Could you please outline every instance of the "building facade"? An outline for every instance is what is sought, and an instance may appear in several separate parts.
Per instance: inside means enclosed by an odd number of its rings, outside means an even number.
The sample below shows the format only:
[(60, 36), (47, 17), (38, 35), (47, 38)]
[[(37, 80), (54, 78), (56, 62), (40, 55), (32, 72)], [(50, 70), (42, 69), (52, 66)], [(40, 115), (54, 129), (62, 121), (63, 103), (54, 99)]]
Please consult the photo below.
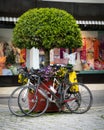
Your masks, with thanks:
[[(17, 0), (1, 0), (0, 3), (0, 42), (5, 41), (8, 43), (12, 42), (11, 41), (13, 28), (15, 27), (15, 24), (19, 16), (20, 16), (25, 12), (30, 9), (34, 8), (38, 8), (43, 7), (43, 8), (48, 7), (52, 7), (61, 9), (65, 10), (73, 15), (79, 25), (79, 26), (81, 29), (83, 44), (80, 57), (81, 62), (78, 61), (78, 55), (75, 61), (79, 63), (79, 67), (79, 68), (75, 66), (75, 69), (79, 71), (88, 70), (87, 72), (92, 73), (94, 76), (100, 72), (100, 76), (104, 75), (103, 74), (104, 66), (104, 12), (104, 1), (102, 0), (97, 1), (97, 0), (50, 0)], [(18, 63), (22, 63), (24, 61), (22, 61), (23, 59), (26, 63), (26, 55), (27, 57), (25, 50), (18, 50), (17, 48), (17, 52), (19, 53), (20, 62), (19, 60)], [(59, 50), (59, 59), (56, 60), (62, 59), (60, 60), (63, 61), (64, 59), (62, 52), (63, 50), (68, 53), (72, 52), (72, 49), (71, 51), (63, 49)], [(40, 55), (43, 60), (44, 58), (44, 54), (43, 52), (39, 52), (41, 53)], [(96, 74), (94, 71), (94, 75), (92, 71), (92, 70), (98, 70)], [(80, 67), (80, 63), (83, 62), (83, 66), (81, 65)], [(85, 75), (85, 73), (81, 74), (79, 75)], [(100, 77), (100, 82), (102, 82), (101, 79)], [(56, 57), (57, 53), (56, 56), (54, 53), (55, 57)], [(74, 49), (73, 53), (75, 51)]]

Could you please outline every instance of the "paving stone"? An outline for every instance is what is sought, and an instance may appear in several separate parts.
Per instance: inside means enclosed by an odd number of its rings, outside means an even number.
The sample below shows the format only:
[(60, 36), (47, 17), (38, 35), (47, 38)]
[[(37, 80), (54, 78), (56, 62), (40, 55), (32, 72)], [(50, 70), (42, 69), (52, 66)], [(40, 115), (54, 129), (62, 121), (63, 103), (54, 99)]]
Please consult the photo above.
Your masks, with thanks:
[(26, 117), (28, 116), (22, 117), (18, 117), (14, 115), (11, 114), (9, 110), (7, 105), (0, 105), (0, 130), (104, 130), (104, 107), (95, 107), (90, 109), (87, 113), (81, 114), (73, 114), (53, 113), (45, 114), (39, 117)]

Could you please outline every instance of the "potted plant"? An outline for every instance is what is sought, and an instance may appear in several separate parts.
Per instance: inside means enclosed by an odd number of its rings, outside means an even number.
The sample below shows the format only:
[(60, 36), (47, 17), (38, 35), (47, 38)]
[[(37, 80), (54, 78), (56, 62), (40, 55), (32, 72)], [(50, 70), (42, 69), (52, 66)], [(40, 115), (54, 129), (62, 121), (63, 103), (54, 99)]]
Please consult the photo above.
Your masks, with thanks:
[[(81, 46), (82, 45), (82, 41), (80, 31), (80, 29), (76, 22), (75, 18), (70, 14), (64, 10), (62, 10), (55, 8), (34, 8), (36, 9), (31, 9), (26, 12), (22, 15), (20, 16), (13, 31), (13, 44), (20, 48), (26, 48), (30, 49), (33, 47), (40, 49), (43, 49), (45, 53), (45, 66), (48, 66), (50, 63), (50, 56), (49, 54), (51, 49), (56, 48), (68, 48), (72, 49), (73, 48), (77, 48)], [(41, 107), (41, 104), (40, 105)]]

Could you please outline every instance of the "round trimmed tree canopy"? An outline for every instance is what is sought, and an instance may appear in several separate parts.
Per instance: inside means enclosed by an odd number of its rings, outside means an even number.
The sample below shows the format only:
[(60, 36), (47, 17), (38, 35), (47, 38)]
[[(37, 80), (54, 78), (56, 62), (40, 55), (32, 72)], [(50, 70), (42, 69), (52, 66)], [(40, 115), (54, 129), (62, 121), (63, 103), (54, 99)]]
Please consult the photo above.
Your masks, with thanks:
[(76, 22), (75, 18), (69, 13), (64, 10), (59, 9), (55, 8), (34, 8), (36, 9), (31, 9), (26, 12), (22, 15), (20, 16), (13, 31), (13, 44), (20, 48), (30, 48), (34, 47), (40, 49), (49, 50), (55, 48), (62, 48), (60, 47), (67, 48), (77, 48), (81, 46), (82, 45), (82, 41), (81, 36), (80, 29)]

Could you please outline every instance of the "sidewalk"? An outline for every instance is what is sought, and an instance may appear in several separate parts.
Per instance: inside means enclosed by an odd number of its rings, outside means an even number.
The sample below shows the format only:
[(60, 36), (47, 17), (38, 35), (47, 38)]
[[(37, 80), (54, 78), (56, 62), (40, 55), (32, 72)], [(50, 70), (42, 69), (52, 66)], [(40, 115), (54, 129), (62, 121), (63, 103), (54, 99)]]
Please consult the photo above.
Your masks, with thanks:
[[(95, 93), (94, 98), (94, 104), (95, 104), (95, 101), (98, 100), (98, 102), (102, 102), (97, 104), (99, 105), (94, 105), (92, 106), (92, 107), (87, 113), (83, 114), (74, 114), (52, 113), (45, 114), (39, 117), (31, 118), (33, 117), (16, 117), (16, 116), (11, 114), (8, 108), (7, 103), (1, 104), (0, 105), (0, 130), (56, 130), (54, 129), (61, 130), (104, 130), (104, 101), (104, 84), (87, 84), (90, 89), (94, 94), (95, 90), (97, 93)], [(3, 97), (9, 96), (10, 94), (16, 87), (10, 87), (6, 88), (4, 87), (0, 87), (0, 96)], [(100, 100), (98, 99), (99, 95), (101, 95)]]
[[(3, 96), (7, 95), (8, 97), (16, 87), (19, 87), (17, 86), (12, 86), (10, 87), (0, 87), (0, 97)], [(104, 90), (104, 84), (86, 84), (90, 89), (91, 90)]]
[(16, 117), (16, 116), (11, 114), (8, 109), (7, 105), (0, 105), (0, 130), (53, 130), (57, 129), (58, 130), (104, 130), (104, 107), (91, 108), (87, 113), (83, 114), (71, 114), (55, 113), (51, 113), (45, 114), (39, 117)]
[(10, 95), (14, 89), (15, 89), (19, 86), (13, 86), (9, 87), (0, 87), (0, 97), (5, 97)]

